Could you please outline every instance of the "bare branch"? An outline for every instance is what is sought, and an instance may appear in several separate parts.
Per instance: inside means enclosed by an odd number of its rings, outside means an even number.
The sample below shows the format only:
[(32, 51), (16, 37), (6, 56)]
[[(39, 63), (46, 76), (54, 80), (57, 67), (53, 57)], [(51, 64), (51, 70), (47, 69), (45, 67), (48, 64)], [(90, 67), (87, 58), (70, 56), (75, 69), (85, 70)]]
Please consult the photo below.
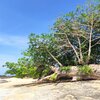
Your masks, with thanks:
[[(92, 48), (98, 44), (100, 44), (99, 41), (100, 43), (100, 40), (93, 45), (90, 47)], [(87, 49), (87, 51), (82, 54), (86, 54), (88, 51)]]
[(49, 50), (45, 47), (46, 50), (53, 59), (61, 66), (63, 66), (55, 57)]
[(92, 42), (96, 40), (100, 39), (100, 37), (93, 39)]
[(72, 48), (74, 52), (75, 53), (79, 63), (80, 59), (78, 53), (73, 45), (70, 41), (66, 33), (56, 33), (58, 34), (62, 34), (66, 36), (66, 39), (68, 43)]

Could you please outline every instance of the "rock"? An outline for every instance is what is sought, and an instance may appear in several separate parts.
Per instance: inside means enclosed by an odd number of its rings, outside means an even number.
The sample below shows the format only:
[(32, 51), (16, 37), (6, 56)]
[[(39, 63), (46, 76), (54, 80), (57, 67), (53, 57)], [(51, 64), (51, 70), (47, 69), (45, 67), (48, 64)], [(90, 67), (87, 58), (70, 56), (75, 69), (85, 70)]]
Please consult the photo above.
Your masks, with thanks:
[(72, 95), (67, 95), (61, 100), (76, 100), (78, 99), (74, 99), (76, 98)]
[(90, 97), (87, 97), (81, 96), (79, 100), (97, 100)]

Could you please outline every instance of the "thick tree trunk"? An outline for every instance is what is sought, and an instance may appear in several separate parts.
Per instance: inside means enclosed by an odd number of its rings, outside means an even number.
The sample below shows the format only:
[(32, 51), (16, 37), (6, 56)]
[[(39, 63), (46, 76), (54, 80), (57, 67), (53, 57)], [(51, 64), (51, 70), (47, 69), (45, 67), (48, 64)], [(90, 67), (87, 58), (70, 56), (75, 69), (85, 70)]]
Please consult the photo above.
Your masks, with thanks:
[[(41, 79), (36, 82), (39, 83), (50, 82), (54, 82), (62, 78), (64, 78), (69, 79), (70, 77), (71, 81), (85, 80), (92, 79), (100, 79), (100, 65), (90, 65), (91, 70), (92, 68), (92, 73), (88, 75), (83, 75), (79, 74), (79, 71), (77, 66), (72, 66), (70, 70), (71, 71), (65, 72), (60, 72), (58, 68), (52, 67), (51, 67), (54, 72), (54, 73)], [(52, 78), (55, 73), (56, 76), (54, 80)]]

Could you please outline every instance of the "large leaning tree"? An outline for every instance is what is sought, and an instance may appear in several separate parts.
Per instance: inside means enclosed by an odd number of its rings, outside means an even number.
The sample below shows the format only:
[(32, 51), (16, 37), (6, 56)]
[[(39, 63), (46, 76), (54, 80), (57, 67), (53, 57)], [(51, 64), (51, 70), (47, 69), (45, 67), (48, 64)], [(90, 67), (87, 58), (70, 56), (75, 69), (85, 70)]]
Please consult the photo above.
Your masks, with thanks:
[[(13, 74), (20, 77), (22, 76), (23, 77), (27, 76), (28, 77), (38, 78), (40, 79), (39, 82), (45, 81), (46, 80), (50, 81), (57, 80), (63, 77), (68, 77), (67, 72), (67, 71), (71, 70), (71, 68), (65, 66), (79, 65), (83, 65), (93, 63), (100, 63), (100, 3), (92, 2), (91, 2), (86, 5), (86, 6), (77, 8), (76, 11), (70, 12), (66, 14), (62, 17), (58, 18), (54, 25), (52, 29), (52, 33), (50, 34), (42, 34), (40, 35), (32, 34), (29, 36), (29, 40), (28, 45), (29, 45), (28, 49), (24, 52), (23, 53), (24, 57), (19, 59), (17, 64), (7, 62), (5, 66), (9, 68), (10, 70), (7, 71), (8, 73)], [(83, 69), (85, 68), (81, 69), (84, 70), (87, 72), (91, 72), (91, 69), (87, 68)], [(77, 71), (77, 67), (75, 70), (72, 68), (73, 71), (76, 75)], [(69, 77), (71, 75), (70, 73)]]

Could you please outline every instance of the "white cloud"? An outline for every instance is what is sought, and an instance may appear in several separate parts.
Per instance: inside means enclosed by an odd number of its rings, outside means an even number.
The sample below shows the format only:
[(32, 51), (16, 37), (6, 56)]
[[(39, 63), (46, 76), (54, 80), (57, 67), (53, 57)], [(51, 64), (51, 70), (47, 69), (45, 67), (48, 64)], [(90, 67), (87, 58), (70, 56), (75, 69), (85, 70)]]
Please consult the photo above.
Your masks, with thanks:
[(0, 45), (4, 45), (16, 47), (23, 47), (21, 46), (26, 47), (27, 45), (28, 40), (27, 37), (23, 36), (19, 36), (5, 35), (0, 35)]

